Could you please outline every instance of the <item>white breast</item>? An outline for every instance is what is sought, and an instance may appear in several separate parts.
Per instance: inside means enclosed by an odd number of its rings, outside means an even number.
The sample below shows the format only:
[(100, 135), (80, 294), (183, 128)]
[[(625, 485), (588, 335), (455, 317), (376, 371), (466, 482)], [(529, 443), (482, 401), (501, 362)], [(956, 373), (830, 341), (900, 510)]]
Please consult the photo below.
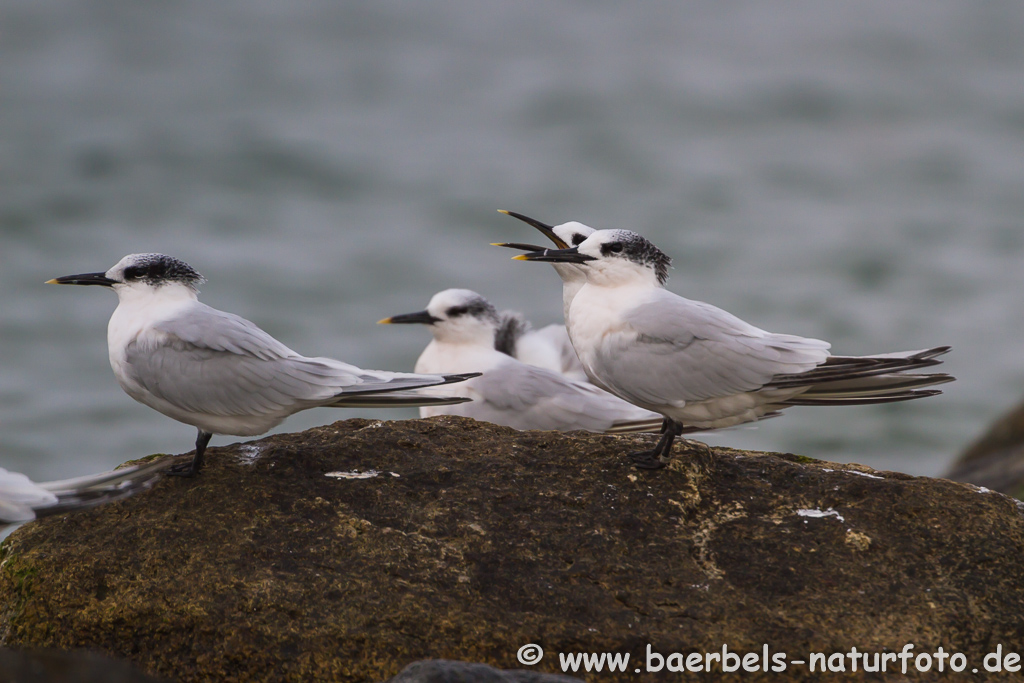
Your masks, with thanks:
[(623, 321), (622, 312), (633, 307), (644, 293), (643, 288), (623, 287), (599, 287), (588, 283), (581, 288), (571, 304), (567, 327), (571, 341), (587, 374), (596, 385), (603, 386), (600, 380), (601, 370), (597, 352), (608, 335), (628, 333), (634, 334)]
[(109, 320), (107, 334), (109, 359), (113, 372), (123, 390), (138, 401), (149, 404), (144, 398), (145, 390), (132, 381), (127, 359), (127, 348), (133, 343), (158, 345), (167, 335), (154, 329), (153, 325), (177, 315), (185, 308), (196, 303), (195, 293), (186, 287), (177, 285), (166, 285), (158, 288), (146, 286), (130, 287), (118, 287), (119, 304)]

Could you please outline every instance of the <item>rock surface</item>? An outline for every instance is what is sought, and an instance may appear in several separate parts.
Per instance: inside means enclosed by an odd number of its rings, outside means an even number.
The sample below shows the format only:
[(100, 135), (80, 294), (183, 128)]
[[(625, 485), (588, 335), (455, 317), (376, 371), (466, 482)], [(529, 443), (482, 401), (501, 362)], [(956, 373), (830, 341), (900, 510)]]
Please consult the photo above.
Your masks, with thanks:
[(966, 449), (962, 456), (951, 467), (948, 477), (953, 480), (967, 482), (1009, 495), (1019, 499), (1024, 498), (1024, 403), (995, 422), (986, 433)]
[[(130, 660), (150, 673), (178, 680), (383, 681), (417, 660), (433, 658), (483, 662), (502, 669), (523, 669), (516, 652), (526, 643), (539, 643), (547, 654), (531, 671), (593, 677), (560, 669), (559, 653), (630, 653), (627, 672), (601, 674), (600, 680), (636, 680), (635, 669), (645, 669), (647, 645), (660, 654), (707, 652), (787, 653), (785, 680), (818, 680), (801, 661), (811, 652), (896, 651), (913, 642), (915, 652), (962, 651), (973, 668), (999, 643), (1007, 651), (1024, 651), (1024, 519), (1016, 501), (963, 484), (814, 461), (800, 456), (734, 451), (681, 442), (668, 469), (651, 472), (633, 470), (624, 455), (656, 437), (522, 432), (455, 417), (393, 422), (350, 420), (308, 431), (210, 450), (207, 469), (196, 479), (166, 479), (143, 495), (101, 508), (31, 523), (14, 532), (0, 551), (0, 642), (10, 646), (83, 647)], [(742, 673), (744, 680), (780, 679), (779, 673)]]

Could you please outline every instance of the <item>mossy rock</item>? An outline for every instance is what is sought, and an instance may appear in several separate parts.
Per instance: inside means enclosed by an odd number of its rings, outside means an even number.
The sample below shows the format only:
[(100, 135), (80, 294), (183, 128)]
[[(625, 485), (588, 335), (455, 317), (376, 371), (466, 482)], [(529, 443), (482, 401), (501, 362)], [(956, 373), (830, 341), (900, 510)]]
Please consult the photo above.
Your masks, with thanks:
[[(350, 420), (311, 430), (210, 450), (207, 468), (195, 479), (168, 478), (143, 495), (103, 507), (34, 522), (13, 533), (0, 550), (0, 643), (15, 647), (86, 648), (131, 661), (149, 673), (183, 681), (382, 681), (421, 659), (460, 660), (519, 670), (519, 646), (536, 642), (548, 653), (531, 671), (560, 673), (558, 652), (630, 652), (630, 671), (600, 675), (600, 680), (635, 680), (648, 644), (661, 653), (706, 651), (761, 652), (763, 644), (794, 659), (806, 653), (897, 650), (912, 642), (916, 651), (962, 651), (975, 666), (996, 646), (1024, 650), (1024, 519), (1016, 501), (963, 484), (764, 453), (709, 448), (694, 442), (680, 442), (670, 466), (660, 471), (635, 471), (625, 454), (652, 444), (654, 436), (611, 437), (580, 433), (521, 432), (457, 417), (389, 422)], [(787, 680), (817, 680), (806, 668), (793, 665), (783, 674)], [(780, 679), (777, 673), (743, 673), (744, 680)]]

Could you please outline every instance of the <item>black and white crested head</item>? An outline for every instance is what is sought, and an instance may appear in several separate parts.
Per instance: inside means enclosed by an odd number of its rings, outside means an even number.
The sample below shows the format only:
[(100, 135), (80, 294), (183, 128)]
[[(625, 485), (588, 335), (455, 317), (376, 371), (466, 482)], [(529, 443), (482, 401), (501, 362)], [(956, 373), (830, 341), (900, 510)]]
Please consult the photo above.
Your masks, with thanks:
[(392, 316), (379, 322), (386, 324), (417, 323), (427, 325), (436, 341), (487, 346), (493, 348), (495, 343), (495, 336), (500, 324), (498, 312), (485, 298), (473, 291), (464, 289), (448, 289), (435, 294), (431, 299), (426, 309), (422, 311)]
[(120, 283), (129, 284), (140, 282), (156, 287), (168, 284), (183, 284), (196, 292), (205, 279), (188, 264), (171, 256), (155, 253), (126, 255), (122, 260), (107, 272), (106, 276)]
[(496, 327), (499, 322), (498, 313), (494, 306), (482, 296), (470, 290), (452, 288), (438, 293), (434, 295), (428, 305), (427, 310), (433, 316), (443, 321), (449, 320), (454, 321), (461, 319), (476, 319)]
[(429, 328), (435, 338), (446, 342), (463, 343), (493, 347), (496, 331), (499, 325), (499, 316), (495, 307), (482, 296), (470, 290), (462, 289), (448, 289), (433, 295), (424, 313), (434, 319)]
[(668, 270), (671, 265), (671, 258), (644, 237), (634, 232), (626, 230), (597, 230), (579, 246), (580, 252), (610, 262), (624, 260), (653, 271), (660, 285), (664, 285), (668, 278)]

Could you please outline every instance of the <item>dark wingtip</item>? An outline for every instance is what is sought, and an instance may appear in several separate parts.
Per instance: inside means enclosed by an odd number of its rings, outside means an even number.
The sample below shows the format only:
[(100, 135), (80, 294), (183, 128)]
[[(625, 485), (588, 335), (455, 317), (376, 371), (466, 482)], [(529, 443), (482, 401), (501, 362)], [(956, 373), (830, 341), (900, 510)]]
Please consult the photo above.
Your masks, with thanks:
[(950, 352), (953, 348), (949, 345), (944, 345), (923, 351), (915, 356), (915, 358), (922, 359), (932, 359)]
[(445, 381), (440, 385), (455, 383), (463, 381), (483, 375), (479, 372), (473, 372), (471, 373), (467, 373), (443, 375)]

